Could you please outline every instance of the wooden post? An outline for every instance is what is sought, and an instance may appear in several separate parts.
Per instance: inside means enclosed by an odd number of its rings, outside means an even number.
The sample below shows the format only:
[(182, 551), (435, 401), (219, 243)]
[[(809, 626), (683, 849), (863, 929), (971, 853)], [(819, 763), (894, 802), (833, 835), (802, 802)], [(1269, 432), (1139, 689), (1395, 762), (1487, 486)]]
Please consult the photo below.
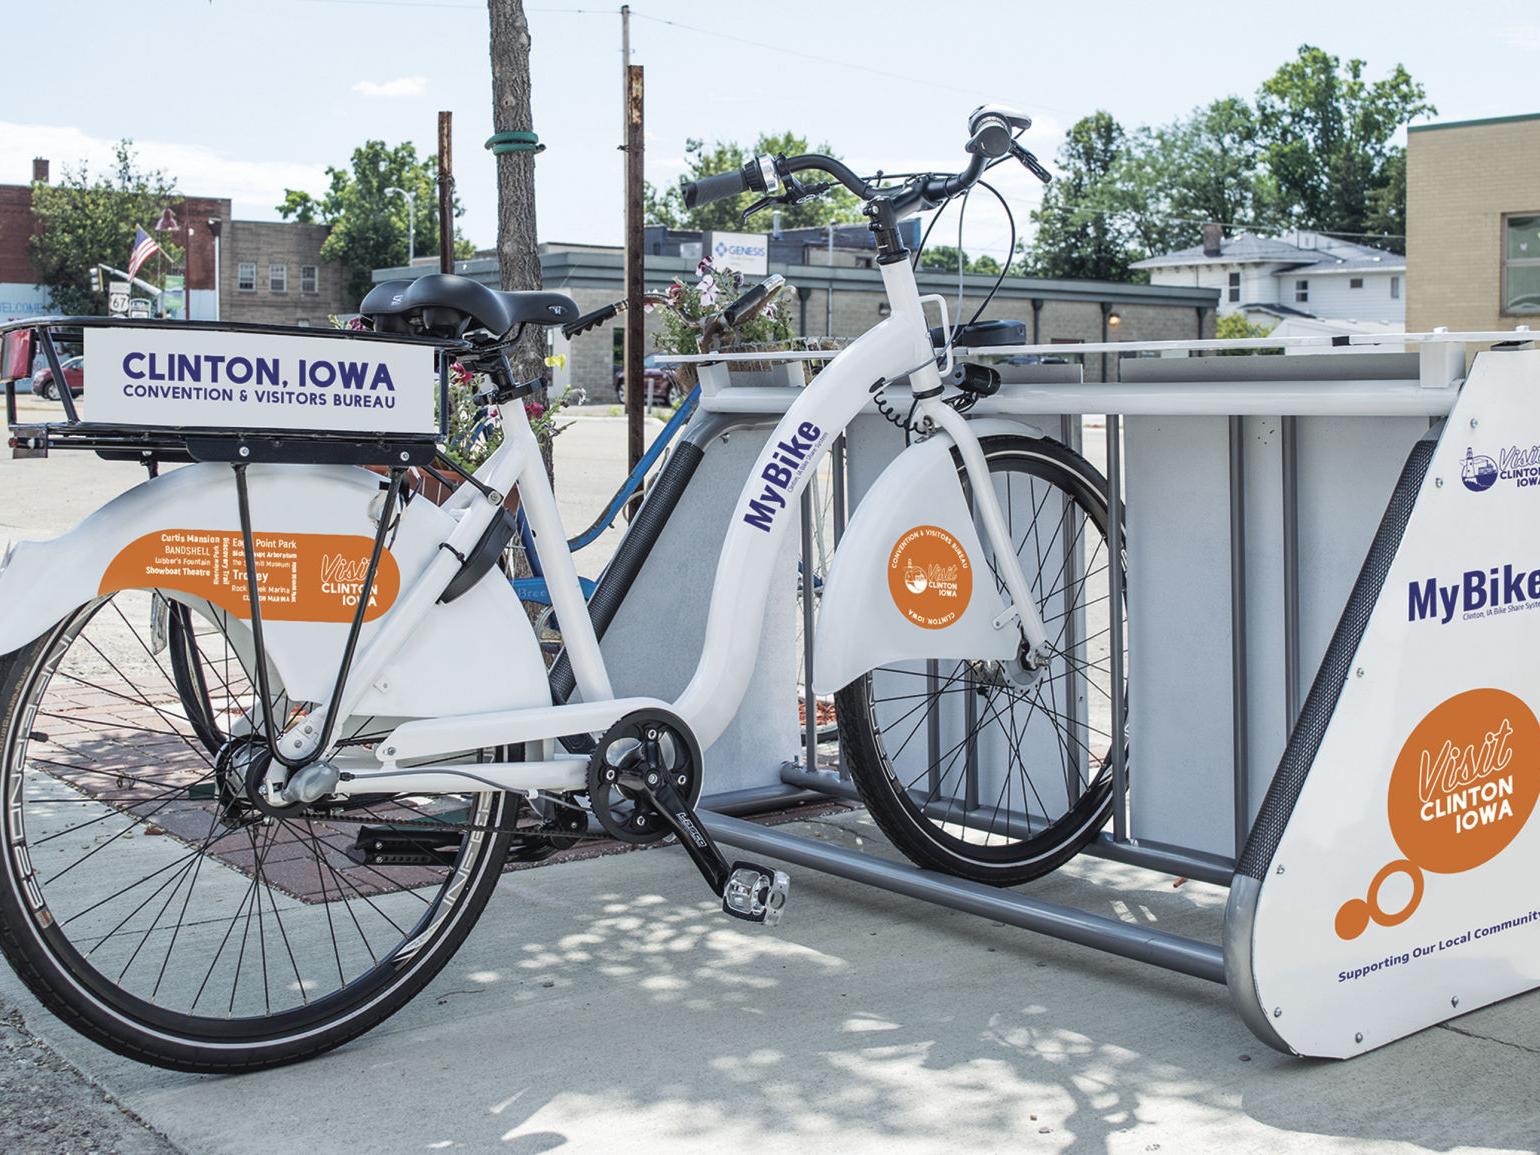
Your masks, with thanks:
[(644, 373), (644, 267), (645, 257), (643, 203), (644, 175), (643, 102), (644, 88), (642, 65), (628, 65), (626, 71), (626, 227), (625, 282), (626, 298), (624, 355), (628, 436), (628, 469), (634, 469), (644, 453), (644, 422), (647, 388)]
[(440, 272), (451, 274), (454, 270), (454, 221), (453, 217), (454, 183), (452, 168), (452, 111), (442, 110), (438, 112), (438, 174)]

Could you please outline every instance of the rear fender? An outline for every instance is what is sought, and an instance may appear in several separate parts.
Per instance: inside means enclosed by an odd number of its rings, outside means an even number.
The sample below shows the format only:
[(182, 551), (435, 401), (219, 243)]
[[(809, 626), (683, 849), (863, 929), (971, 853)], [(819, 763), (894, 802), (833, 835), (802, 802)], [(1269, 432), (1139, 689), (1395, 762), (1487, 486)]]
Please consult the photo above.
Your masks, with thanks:
[[(833, 693), (879, 665), (914, 659), (1009, 659), (1016, 656), (1021, 638), (1014, 623), (994, 624), (1006, 609), (964, 497), (951, 437), (939, 433), (904, 450), (889, 464), (861, 500), (838, 546), (819, 604), (814, 646), (814, 686), (817, 693)], [(1041, 435), (1033, 428), (1016, 422), (978, 421), (970, 423), (981, 434)]]
[[(56, 540), (18, 543), (0, 565), (0, 654), (12, 652), (40, 636), (77, 607), (118, 589), (162, 587), (204, 615), (211, 603), (224, 609), (236, 651), (250, 651), (244, 560), (233, 471), (224, 465), (200, 464), (176, 469), (124, 492)], [(252, 465), (247, 473), (252, 517), (259, 545), (258, 572), (263, 585), (264, 638), (272, 668), (291, 700), (316, 702), (330, 696), (377, 525), (370, 513), (383, 479), (367, 471), (347, 466)], [(523, 608), (499, 569), (493, 568), (472, 589), (448, 604), (435, 604), (370, 689), (357, 713), (406, 717), (546, 705), (551, 701), (543, 662)], [(387, 546), (359, 644), (362, 652), (401, 591), (417, 579), (454, 526), (453, 518), (423, 498), (409, 502)]]

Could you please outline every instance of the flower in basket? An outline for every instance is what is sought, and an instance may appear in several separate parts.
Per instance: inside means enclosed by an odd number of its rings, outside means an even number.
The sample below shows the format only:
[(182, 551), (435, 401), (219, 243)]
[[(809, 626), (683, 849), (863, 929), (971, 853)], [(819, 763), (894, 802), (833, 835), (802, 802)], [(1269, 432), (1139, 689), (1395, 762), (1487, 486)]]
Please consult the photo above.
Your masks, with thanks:
[[(686, 355), (700, 353), (700, 338), (703, 325), (723, 307), (739, 297), (747, 286), (743, 274), (729, 267), (716, 265), (709, 255), (697, 264), (695, 279), (676, 277), (661, 296), (668, 307), (662, 311), (662, 327), (654, 339), (656, 351), (667, 354)], [(789, 310), (779, 309), (774, 301), (758, 314), (738, 327), (732, 339), (734, 347), (784, 348), (794, 335)], [(691, 364), (675, 365), (675, 376), (686, 389), (692, 387), (696, 378), (695, 366)], [(795, 289), (788, 285), (782, 292), (794, 293)]]

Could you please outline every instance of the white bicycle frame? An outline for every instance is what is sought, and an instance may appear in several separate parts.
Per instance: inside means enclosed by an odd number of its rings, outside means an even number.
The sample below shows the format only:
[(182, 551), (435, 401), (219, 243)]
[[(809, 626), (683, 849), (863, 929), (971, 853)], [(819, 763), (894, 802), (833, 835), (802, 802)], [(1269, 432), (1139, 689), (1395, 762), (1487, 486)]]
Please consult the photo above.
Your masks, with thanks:
[[(967, 420), (941, 400), (940, 379), (923, 304), (935, 300), (947, 325), (945, 300), (920, 297), (910, 262), (899, 260), (880, 266), (892, 314), (837, 355), (793, 403), (770, 437), (741, 492), (717, 564), (701, 658), (691, 681), (675, 701), (614, 696), (536, 439), (521, 403), (501, 409), (505, 441), (475, 474), (491, 496), (464, 485), (446, 507), (460, 522), (436, 558), (400, 598), (355, 660), (340, 702), (321, 704), (282, 736), (281, 751), (292, 758), (312, 755), (330, 709), (349, 718), (372, 683), (454, 577), (460, 562), (497, 514), (504, 496), (515, 484), (545, 567), (546, 582), (575, 676), (580, 702), (421, 719), (401, 723), (374, 748), (377, 763), (350, 761), (334, 794), (512, 791), (530, 795), (583, 789), (588, 756), (566, 754), (556, 741), (559, 736), (603, 731), (626, 714), (645, 707), (670, 710), (689, 726), (704, 751), (724, 732), (742, 703), (756, 663), (774, 561), (804, 488), (835, 439), (870, 401), (874, 383), (908, 378), (918, 399), (913, 418), (952, 439), (973, 482), (988, 478), (988, 465)], [(992, 484), (972, 484), (970, 489), (1010, 600), (995, 629), (1019, 629), (1027, 655), (1038, 655), (1047, 644), (1044, 626), (1020, 565)], [(527, 762), (492, 763), (472, 761), (475, 750), (521, 744), (541, 757)]]

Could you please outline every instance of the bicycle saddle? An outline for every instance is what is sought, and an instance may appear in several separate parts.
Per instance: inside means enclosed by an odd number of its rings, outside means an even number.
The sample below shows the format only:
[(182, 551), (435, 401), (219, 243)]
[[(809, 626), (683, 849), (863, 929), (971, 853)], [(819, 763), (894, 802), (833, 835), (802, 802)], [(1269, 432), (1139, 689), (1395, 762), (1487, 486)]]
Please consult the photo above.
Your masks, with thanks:
[(573, 320), (580, 312), (571, 297), (550, 291), (501, 292), (464, 276), (437, 273), (410, 280), (386, 281), (374, 287), (360, 304), (359, 312), (373, 321), (376, 331), (459, 337), (470, 328), (481, 328), (500, 336), (524, 324), (553, 325)]

